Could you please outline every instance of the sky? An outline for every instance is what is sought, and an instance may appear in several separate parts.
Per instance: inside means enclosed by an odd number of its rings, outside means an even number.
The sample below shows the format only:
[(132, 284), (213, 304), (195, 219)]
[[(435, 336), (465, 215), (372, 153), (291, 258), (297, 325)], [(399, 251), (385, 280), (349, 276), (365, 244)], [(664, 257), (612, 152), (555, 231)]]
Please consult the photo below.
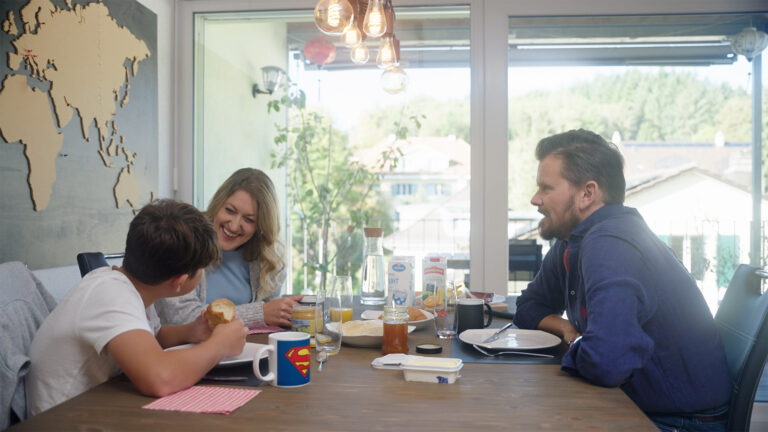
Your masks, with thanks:
[[(316, 71), (308, 70), (298, 72), (296, 76), (307, 94), (309, 104), (313, 105), (321, 101), (326, 110), (333, 116), (335, 126), (343, 130), (352, 130), (363, 113), (384, 106), (400, 107), (410, 98), (429, 96), (439, 100), (468, 99), (470, 94), (470, 68), (430, 69), (406, 69), (409, 79), (408, 89), (401, 95), (389, 95), (381, 89), (380, 82), (381, 70)], [(508, 86), (510, 97), (537, 90), (555, 90), (569, 87), (575, 84), (592, 80), (596, 74), (619, 74), (625, 67), (584, 67), (569, 67), (567, 73), (563, 73), (563, 67), (510, 68)], [(751, 64), (742, 56), (732, 65), (717, 65), (705, 67), (673, 68), (669, 69), (690, 71), (713, 83), (727, 83), (736, 88), (741, 88), (751, 91)], [(763, 86), (768, 85), (768, 62), (763, 61)], [(639, 68), (652, 71), (658, 67)]]

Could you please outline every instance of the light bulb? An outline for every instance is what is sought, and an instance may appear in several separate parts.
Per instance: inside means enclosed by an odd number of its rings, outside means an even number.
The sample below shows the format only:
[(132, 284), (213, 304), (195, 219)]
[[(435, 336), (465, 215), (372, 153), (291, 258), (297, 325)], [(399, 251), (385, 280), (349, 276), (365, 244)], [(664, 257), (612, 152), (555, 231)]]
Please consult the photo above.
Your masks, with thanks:
[(381, 38), (381, 42), (379, 46), (377, 57), (377, 66), (380, 68), (385, 69), (389, 67), (397, 65), (398, 61), (396, 55), (395, 48), (392, 36), (385, 36)]
[(351, 50), (351, 59), (354, 63), (359, 64), (364, 64), (368, 62), (369, 56), (369, 50), (365, 44), (361, 44), (354, 46)]
[(314, 10), (315, 23), (319, 30), (325, 34), (338, 35), (342, 34), (352, 21), (354, 16), (354, 10), (348, 0), (319, 0)]
[(368, 5), (363, 24), (363, 30), (369, 37), (379, 37), (383, 35), (387, 29), (387, 25), (384, 7), (383, 0), (370, 0)]
[(360, 44), (362, 40), (362, 35), (360, 31), (353, 20), (352, 24), (350, 25), (342, 35), (342, 41), (345, 46), (353, 47)]
[(380, 83), (384, 91), (390, 94), (398, 94), (406, 90), (408, 83), (408, 77), (403, 68), (398, 65), (396, 65), (386, 69), (382, 74), (380, 79)]

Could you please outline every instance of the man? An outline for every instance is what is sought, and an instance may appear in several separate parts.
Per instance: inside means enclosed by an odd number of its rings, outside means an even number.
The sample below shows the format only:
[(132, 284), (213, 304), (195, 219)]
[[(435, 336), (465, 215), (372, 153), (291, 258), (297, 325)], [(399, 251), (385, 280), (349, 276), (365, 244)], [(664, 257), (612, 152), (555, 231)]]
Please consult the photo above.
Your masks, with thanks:
[[(594, 133), (581, 129), (558, 134), (541, 140), (535, 149), (539, 165), (537, 180), (538, 189), (531, 201), (544, 216), (538, 227), (544, 239), (557, 239), (545, 258), (541, 270), (518, 299), (515, 323), (519, 328), (540, 329), (560, 336), (571, 346), (562, 361), (562, 369), (597, 385), (618, 386), (663, 430), (724, 430), (731, 387), (725, 356), (714, 321), (695, 281), (669, 248), (656, 237), (635, 209), (623, 206), (625, 187), (622, 156), (615, 146)], [(561, 318), (565, 310), (568, 320)]]

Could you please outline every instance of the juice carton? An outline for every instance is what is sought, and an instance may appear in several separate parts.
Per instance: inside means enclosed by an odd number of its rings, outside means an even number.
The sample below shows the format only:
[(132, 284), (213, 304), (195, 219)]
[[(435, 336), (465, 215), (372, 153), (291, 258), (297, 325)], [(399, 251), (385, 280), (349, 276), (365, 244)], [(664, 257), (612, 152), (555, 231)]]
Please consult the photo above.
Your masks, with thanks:
[(446, 286), (447, 257), (441, 256), (428, 256), (423, 259), (423, 276), (422, 305), (426, 308), (433, 308), (437, 302), (443, 301), (438, 296), (444, 295)]

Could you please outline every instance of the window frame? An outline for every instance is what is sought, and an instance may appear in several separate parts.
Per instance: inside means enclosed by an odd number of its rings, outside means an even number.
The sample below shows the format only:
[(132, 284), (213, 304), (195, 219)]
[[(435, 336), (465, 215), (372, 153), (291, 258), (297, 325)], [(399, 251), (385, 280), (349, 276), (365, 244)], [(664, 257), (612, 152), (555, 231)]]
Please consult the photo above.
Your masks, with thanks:
[[(507, 0), (396, 0), (395, 6), (427, 6), (470, 5), (471, 83), (470, 110), (471, 163), (470, 210), (470, 261), (471, 286), (506, 295), (508, 275), (507, 206), (508, 151), (507, 98), (507, 55), (508, 17), (658, 14), (725, 13), (765, 11), (764, 0), (710, 0), (703, 2), (699, 0), (649, 0), (631, 3), (608, 0), (539, 0), (535, 2), (511, 2)], [(174, 127), (173, 164), (174, 193), (176, 198), (193, 203), (194, 178), (193, 119), (193, 83), (194, 15), (198, 13), (225, 11), (258, 11), (304, 9), (314, 9), (315, 0), (181, 0), (175, 4), (175, 50), (174, 74), (178, 79), (173, 90), (176, 109)]]

